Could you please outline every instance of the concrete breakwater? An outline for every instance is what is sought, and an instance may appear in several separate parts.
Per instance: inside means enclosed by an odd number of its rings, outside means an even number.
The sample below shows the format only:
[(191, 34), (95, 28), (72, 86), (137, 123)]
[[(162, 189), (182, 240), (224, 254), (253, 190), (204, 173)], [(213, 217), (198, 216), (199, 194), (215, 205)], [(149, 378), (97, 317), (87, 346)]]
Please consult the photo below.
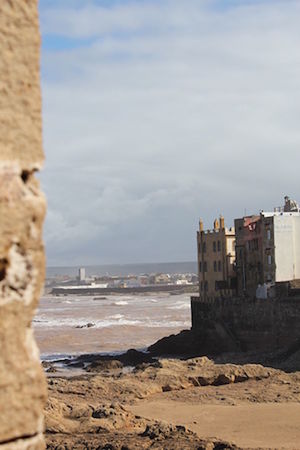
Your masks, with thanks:
[(191, 299), (192, 327), (192, 331), (213, 337), (214, 342), (220, 342), (220, 346), (226, 351), (239, 350), (246, 351), (261, 350), (274, 351), (299, 345), (300, 348), (300, 297), (284, 297), (269, 299), (255, 299), (233, 298), (213, 299), (208, 301), (204, 301), (194, 295)]
[(190, 293), (194, 291), (198, 288), (198, 284), (194, 284), (192, 285), (163, 285), (145, 286), (129, 287), (125, 288), (119, 287), (112, 287), (102, 288), (90, 286), (72, 288), (60, 287), (56, 287), (52, 289), (51, 294), (56, 295), (65, 295), (72, 294), (81, 295), (110, 294), (130, 294), (147, 293), (164, 292), (185, 293)]

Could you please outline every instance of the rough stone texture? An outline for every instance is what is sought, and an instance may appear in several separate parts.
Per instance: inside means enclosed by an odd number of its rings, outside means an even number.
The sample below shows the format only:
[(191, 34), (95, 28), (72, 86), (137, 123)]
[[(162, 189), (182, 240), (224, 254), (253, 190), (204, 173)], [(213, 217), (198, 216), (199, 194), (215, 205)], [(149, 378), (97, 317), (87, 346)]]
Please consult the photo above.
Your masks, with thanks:
[(0, 449), (44, 449), (42, 412), (46, 395), (45, 383), (39, 360), (39, 353), (34, 340), (31, 325), (31, 321), (39, 299), (44, 277), (44, 253), (41, 234), (45, 211), (45, 200), (34, 177), (34, 171), (39, 169), (43, 161), (41, 123), (41, 107), (39, 69), (39, 54), (40, 40), (38, 18), (37, 0), (0, 0), (0, 45), (1, 49), (0, 66), (0, 266)]
[(245, 351), (261, 351), (274, 352), (289, 349), (292, 353), (300, 348), (300, 301), (299, 297), (280, 297), (265, 299), (247, 298), (217, 299), (207, 302), (202, 301), (197, 297), (192, 297), (191, 303), (192, 315), (192, 331), (206, 337), (205, 345), (207, 350), (209, 344), (213, 344), (209, 348), (211, 354), (217, 354), (226, 351), (235, 351), (239, 349)]

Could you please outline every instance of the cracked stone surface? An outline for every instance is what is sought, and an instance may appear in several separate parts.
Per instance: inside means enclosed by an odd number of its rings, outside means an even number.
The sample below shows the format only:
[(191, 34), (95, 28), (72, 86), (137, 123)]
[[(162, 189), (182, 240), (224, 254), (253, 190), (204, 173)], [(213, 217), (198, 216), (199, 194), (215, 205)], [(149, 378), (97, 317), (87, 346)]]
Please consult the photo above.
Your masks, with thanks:
[(39, 62), (40, 42), (37, 0), (0, 0), (0, 45), (1, 49), (0, 70), (0, 314), (0, 450), (17, 449), (44, 449), (43, 430), (43, 411), (46, 395), (45, 381), (39, 360), (39, 352), (35, 343), (31, 326), (31, 322), (39, 300), (44, 278), (44, 251), (42, 239), (42, 228), (46, 207), (46, 203), (34, 174), (43, 164)]

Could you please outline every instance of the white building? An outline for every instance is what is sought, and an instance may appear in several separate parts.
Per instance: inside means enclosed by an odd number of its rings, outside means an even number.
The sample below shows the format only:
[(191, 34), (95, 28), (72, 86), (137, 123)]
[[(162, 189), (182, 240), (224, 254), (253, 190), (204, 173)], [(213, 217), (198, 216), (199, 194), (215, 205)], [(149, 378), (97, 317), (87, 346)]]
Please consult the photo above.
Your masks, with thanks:
[(82, 266), (79, 270), (79, 280), (80, 282), (84, 282), (86, 279), (86, 275), (84, 266), (83, 268)]
[(300, 279), (300, 211), (296, 202), (285, 196), (285, 203), (284, 207), (277, 208), (272, 212), (262, 212), (258, 215), (248, 216), (235, 220), (236, 240), (236, 268), (238, 292), (239, 295), (245, 294), (252, 295), (266, 285), (268, 288), (275, 285), (276, 283), (287, 282)]
[(276, 212), (271, 214), (263, 213), (265, 220), (263, 221), (267, 224), (270, 220), (270, 231), (267, 237), (267, 241), (273, 241), (274, 255), (274, 261), (275, 265), (274, 270), (274, 282), (282, 282), (300, 279), (300, 212)]

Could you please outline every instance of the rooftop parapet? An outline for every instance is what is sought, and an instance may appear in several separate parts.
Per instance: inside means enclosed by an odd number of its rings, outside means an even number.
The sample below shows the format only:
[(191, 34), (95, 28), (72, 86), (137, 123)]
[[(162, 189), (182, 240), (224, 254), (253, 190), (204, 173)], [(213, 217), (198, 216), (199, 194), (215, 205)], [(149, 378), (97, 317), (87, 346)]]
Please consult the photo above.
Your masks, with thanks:
[(230, 227), (230, 228), (225, 227), (225, 229), (211, 229), (203, 230), (202, 233), (206, 235), (211, 234), (218, 234), (222, 232), (223, 231), (225, 231), (225, 234), (235, 234), (235, 229), (234, 227)]
[(211, 234), (215, 234), (220, 232), (225, 231), (225, 234), (234, 234), (235, 232), (235, 228), (233, 227), (228, 228), (225, 226), (225, 222), (224, 218), (221, 214), (219, 219), (215, 218), (217, 219), (214, 220), (213, 229), (208, 229), (204, 230), (204, 224), (202, 219), (199, 220), (199, 232), (200, 232), (206, 235)]

